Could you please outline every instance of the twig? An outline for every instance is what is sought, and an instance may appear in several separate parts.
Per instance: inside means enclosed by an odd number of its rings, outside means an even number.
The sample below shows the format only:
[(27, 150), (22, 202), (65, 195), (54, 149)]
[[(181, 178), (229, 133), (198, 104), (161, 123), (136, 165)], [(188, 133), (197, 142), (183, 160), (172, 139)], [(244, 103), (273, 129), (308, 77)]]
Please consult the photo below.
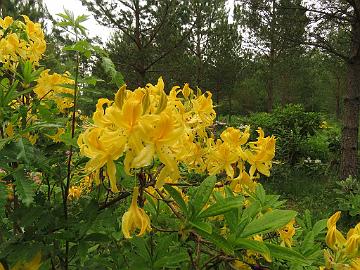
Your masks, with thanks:
[(99, 206), (98, 211), (103, 210), (107, 208), (121, 200), (126, 198), (132, 194), (129, 192), (121, 192), (119, 196)]
[(155, 189), (159, 195), (169, 207), (175, 215), (177, 217), (181, 220), (183, 220), (183, 217), (179, 214), (181, 213), (178, 213), (172, 205), (171, 203), (167, 202), (164, 196), (158, 188)]
[(152, 224), (151, 227), (155, 229), (160, 232), (166, 232), (171, 233), (178, 232), (178, 230), (169, 229), (165, 229), (157, 227)]

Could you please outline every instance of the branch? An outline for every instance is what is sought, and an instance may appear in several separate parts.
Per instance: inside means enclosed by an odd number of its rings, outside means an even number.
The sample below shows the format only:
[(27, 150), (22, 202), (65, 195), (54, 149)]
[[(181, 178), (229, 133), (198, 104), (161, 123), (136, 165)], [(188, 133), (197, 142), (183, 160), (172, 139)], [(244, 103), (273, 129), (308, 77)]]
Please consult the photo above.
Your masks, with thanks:
[[(129, 34), (129, 32), (125, 31), (129, 28), (127, 28), (122, 25), (116, 20), (115, 21), (114, 17), (109, 10), (104, 7), (104, 6), (99, 3), (98, 5), (97, 5), (105, 16), (118, 28), (127, 36), (134, 42), (136, 43), (136, 41), (133, 36)], [(88, 10), (91, 11), (94, 13), (97, 13), (93, 11), (97, 9), (94, 8), (94, 4), (86, 2), (90, 5), (91, 5), (93, 10)], [(81, 0), (83, 1), (85, 0)]]
[(131, 195), (131, 193), (126, 191), (127, 192), (121, 192), (118, 197), (116, 197), (108, 202), (105, 203), (99, 206), (98, 211), (103, 210), (122, 200), (126, 198)]
[(194, 26), (194, 23), (189, 30), (175, 45), (164, 53), (162, 54), (153, 61), (143, 69), (146, 71), (152, 67), (155, 64), (161, 60), (169, 54), (184, 42), (190, 35)]
[(166, 4), (165, 12), (164, 13), (157, 28), (154, 28), (154, 30), (150, 37), (149, 41), (143, 46), (145, 48), (149, 46), (152, 42), (156, 36), (159, 32), (161, 28), (165, 25), (167, 15), (168, 15), (169, 6), (170, 5)]
[(156, 191), (163, 200), (169, 207), (175, 215), (177, 217), (181, 220), (183, 220), (183, 218), (171, 204), (172, 203), (167, 202), (166, 198), (164, 196), (158, 188), (155, 189)]

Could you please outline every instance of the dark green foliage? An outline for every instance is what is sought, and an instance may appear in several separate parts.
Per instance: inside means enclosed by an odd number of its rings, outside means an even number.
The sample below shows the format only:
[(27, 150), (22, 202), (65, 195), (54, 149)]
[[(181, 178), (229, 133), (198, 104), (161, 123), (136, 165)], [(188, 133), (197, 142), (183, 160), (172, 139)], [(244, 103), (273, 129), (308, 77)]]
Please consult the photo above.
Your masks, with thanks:
[[(240, 120), (235, 120), (237, 124), (250, 125), (253, 131), (261, 126), (267, 136), (270, 134), (275, 136), (277, 140), (276, 145), (276, 159), (286, 163), (294, 165), (295, 163), (299, 162), (301, 158), (306, 158), (309, 153), (304, 152), (303, 145), (307, 143), (308, 139), (315, 135), (321, 128), (322, 118), (319, 113), (305, 111), (303, 105), (291, 105), (291, 104), (284, 107), (278, 107), (271, 113), (259, 113), (253, 114)], [(256, 136), (254, 131), (252, 136)]]
[(334, 190), (336, 194), (336, 200), (338, 204), (339, 210), (343, 211), (346, 215), (349, 225), (355, 225), (359, 219), (360, 215), (360, 184), (358, 180), (354, 178), (350, 177), (345, 180), (337, 182), (337, 186)]

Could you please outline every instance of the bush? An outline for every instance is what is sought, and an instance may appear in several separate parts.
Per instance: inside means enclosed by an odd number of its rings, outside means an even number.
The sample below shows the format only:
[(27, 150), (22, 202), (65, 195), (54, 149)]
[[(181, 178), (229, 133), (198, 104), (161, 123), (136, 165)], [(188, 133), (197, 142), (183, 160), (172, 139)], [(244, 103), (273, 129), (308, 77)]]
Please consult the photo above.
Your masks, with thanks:
[(340, 210), (344, 211), (347, 216), (347, 220), (349, 224), (355, 224), (359, 220), (360, 216), (360, 184), (358, 180), (350, 176), (346, 180), (336, 182), (338, 187), (334, 190), (337, 195), (336, 200), (338, 204)]
[(266, 134), (273, 134), (277, 139), (276, 154), (276, 158), (281, 161), (288, 164), (293, 165), (309, 157), (313, 159), (328, 160), (330, 154), (331, 138), (328, 134), (323, 132), (324, 123), (322, 115), (320, 113), (312, 112), (305, 112), (303, 105), (294, 104), (290, 104), (283, 107), (278, 107), (271, 113), (256, 113), (246, 117), (238, 117), (234, 122), (235, 125), (242, 125), (247, 124), (253, 127), (260, 127), (260, 125)]

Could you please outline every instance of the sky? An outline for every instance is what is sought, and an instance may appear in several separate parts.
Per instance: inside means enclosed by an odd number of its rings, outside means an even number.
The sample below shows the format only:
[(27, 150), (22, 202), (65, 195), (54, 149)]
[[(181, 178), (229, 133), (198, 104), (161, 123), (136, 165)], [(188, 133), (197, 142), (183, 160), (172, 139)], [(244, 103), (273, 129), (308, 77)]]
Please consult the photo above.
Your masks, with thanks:
[[(99, 36), (104, 43), (107, 41), (113, 32), (113, 30), (109, 28), (99, 25), (90, 12), (87, 11), (86, 7), (83, 6), (80, 0), (43, 0), (47, 7), (49, 12), (56, 19), (60, 18), (55, 14), (63, 13), (64, 8), (69, 10), (73, 12), (75, 16), (84, 15), (82, 14), (89, 15), (89, 20), (82, 24), (88, 29), (88, 33), (89, 37)], [(228, 5), (232, 14), (232, 7), (235, 0), (228, 0)], [(230, 14), (229, 20), (231, 21), (232, 19)]]
[(55, 15), (59, 13), (63, 13), (64, 8), (69, 10), (73, 12), (75, 16), (77, 16), (85, 14), (90, 16), (88, 20), (82, 24), (88, 29), (89, 37), (99, 36), (103, 42), (106, 42), (110, 36), (113, 31), (109, 28), (99, 25), (91, 14), (91, 13), (87, 11), (86, 6), (85, 8), (79, 0), (43, 0), (47, 7), (49, 12), (57, 20), (61, 17)]

